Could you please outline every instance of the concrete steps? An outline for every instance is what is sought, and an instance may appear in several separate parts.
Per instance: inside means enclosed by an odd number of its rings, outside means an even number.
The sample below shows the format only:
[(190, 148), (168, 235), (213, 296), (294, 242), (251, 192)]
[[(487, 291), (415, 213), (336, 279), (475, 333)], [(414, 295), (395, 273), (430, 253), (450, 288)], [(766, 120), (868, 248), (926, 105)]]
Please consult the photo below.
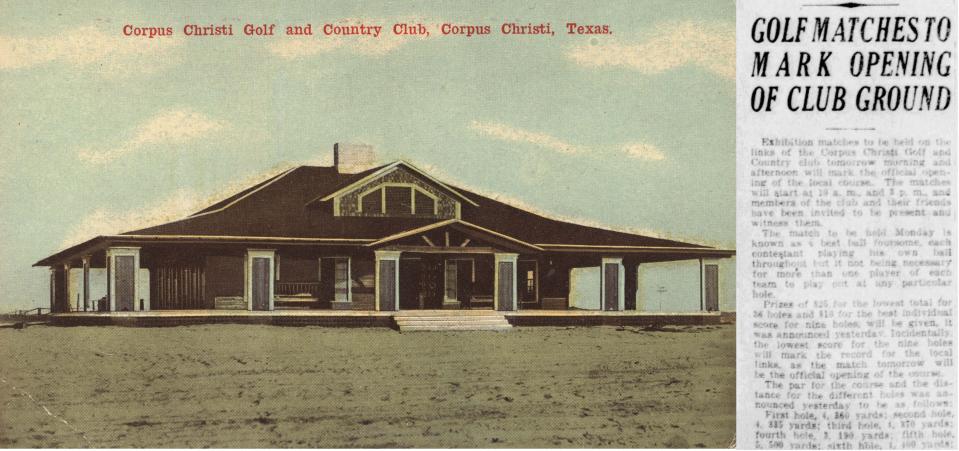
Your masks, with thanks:
[(475, 330), (504, 331), (513, 328), (502, 313), (490, 310), (430, 310), (428, 311), (404, 311), (396, 313), (393, 317), (401, 332), (410, 331), (471, 331)]

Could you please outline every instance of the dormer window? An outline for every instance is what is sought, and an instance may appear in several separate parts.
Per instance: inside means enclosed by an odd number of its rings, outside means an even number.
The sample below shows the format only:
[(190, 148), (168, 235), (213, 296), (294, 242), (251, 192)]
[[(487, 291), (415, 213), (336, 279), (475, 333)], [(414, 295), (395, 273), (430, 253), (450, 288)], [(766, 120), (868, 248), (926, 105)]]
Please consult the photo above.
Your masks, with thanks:
[(366, 194), (360, 198), (360, 211), (368, 213), (382, 214), (382, 206), (383, 202), (382, 195), (382, 189), (377, 189)]
[(430, 196), (424, 192), (419, 190), (414, 190), (414, 213), (417, 215), (434, 215), (437, 209), (436, 204), (436, 199)]
[(413, 203), (412, 188), (410, 187), (386, 186), (385, 188), (385, 210), (388, 216), (399, 216), (407, 214), (414, 214), (412, 207)]
[(316, 198), (307, 203), (332, 201), (332, 209), (334, 216), (397, 217), (408, 217), (442, 219), (460, 218), (461, 204), (465, 203), (474, 207), (480, 206), (458, 191), (418, 169), (400, 160), (377, 170), (335, 191)]
[(435, 216), (437, 212), (437, 197), (416, 186), (400, 184), (381, 184), (363, 193), (358, 200), (358, 207), (360, 212), (365, 215), (406, 216)]

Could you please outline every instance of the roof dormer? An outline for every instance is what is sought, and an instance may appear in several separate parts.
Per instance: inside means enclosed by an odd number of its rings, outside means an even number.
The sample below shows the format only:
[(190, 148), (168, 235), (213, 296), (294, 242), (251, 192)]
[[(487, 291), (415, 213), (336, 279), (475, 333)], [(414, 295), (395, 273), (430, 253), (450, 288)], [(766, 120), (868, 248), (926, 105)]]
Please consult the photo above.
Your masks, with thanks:
[(356, 180), (319, 200), (332, 201), (334, 216), (391, 217), (413, 217), (443, 219), (460, 218), (461, 202), (478, 205), (462, 194), (407, 162), (397, 161)]

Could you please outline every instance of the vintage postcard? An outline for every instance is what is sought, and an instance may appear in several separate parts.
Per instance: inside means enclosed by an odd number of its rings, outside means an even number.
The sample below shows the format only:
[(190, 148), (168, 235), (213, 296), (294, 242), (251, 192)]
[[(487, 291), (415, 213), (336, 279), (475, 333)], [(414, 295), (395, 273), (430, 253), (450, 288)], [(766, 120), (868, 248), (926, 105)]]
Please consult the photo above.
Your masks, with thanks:
[(0, 2), (0, 330), (0, 447), (265, 447), (280, 448), (353, 447), (618, 447), (726, 448), (736, 445), (736, 66), (736, 6), (733, 1), (678, 2), (650, 1), (602, 2), (204, 2)]

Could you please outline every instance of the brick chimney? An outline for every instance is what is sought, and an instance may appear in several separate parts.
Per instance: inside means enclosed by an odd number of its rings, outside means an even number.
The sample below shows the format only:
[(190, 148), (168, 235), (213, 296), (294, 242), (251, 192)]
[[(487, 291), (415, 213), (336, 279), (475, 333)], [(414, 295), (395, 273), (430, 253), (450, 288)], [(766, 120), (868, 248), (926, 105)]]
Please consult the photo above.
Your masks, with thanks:
[(348, 174), (355, 173), (374, 167), (376, 164), (376, 158), (373, 146), (364, 144), (334, 143), (334, 168), (340, 173)]

